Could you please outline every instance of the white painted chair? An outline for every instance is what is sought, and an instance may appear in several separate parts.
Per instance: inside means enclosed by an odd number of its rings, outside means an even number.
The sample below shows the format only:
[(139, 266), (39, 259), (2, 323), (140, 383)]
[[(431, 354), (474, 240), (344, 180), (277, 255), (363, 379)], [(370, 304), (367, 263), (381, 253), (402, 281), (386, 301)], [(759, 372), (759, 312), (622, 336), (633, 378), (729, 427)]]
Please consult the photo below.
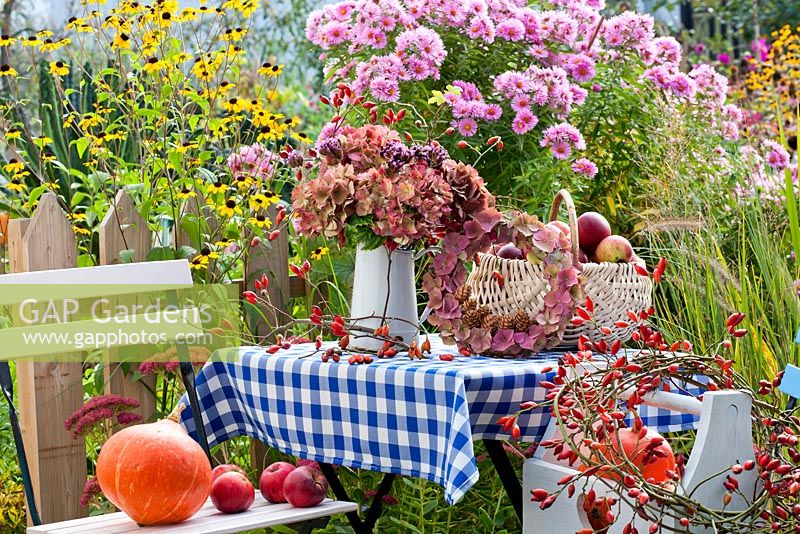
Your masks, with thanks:
[[(104, 533), (115, 532), (183, 532), (196, 534), (227, 533), (271, 526), (293, 524), (336, 514), (357, 511), (356, 503), (327, 500), (317, 507), (302, 509), (283, 504), (272, 504), (265, 501), (259, 495), (253, 507), (245, 513), (230, 515), (221, 514), (208, 502), (200, 512), (186, 522), (171, 526), (142, 528), (138, 526), (123, 513), (117, 513), (40, 525), (24, 447), (13, 400), (13, 386), (7, 361), (0, 361), (0, 387), (7, 402), (30, 513), (34, 526), (27, 529), (30, 534)], [(177, 299), (176, 290), (192, 287), (192, 278), (187, 259), (170, 261), (120, 264), (116, 265), (7, 274), (0, 277), (0, 285), (53, 285), (53, 293), (59, 293), (58, 287), (65, 288), (63, 294), (53, 294), (52, 299), (69, 297), (69, 286), (82, 285), (81, 298), (116, 297), (150, 291), (166, 291), (167, 300)], [(195, 389), (194, 372), (185, 344), (177, 343), (177, 348), (182, 378), (190, 400), (190, 407), (197, 421), (201, 412)], [(45, 333), (58, 332), (64, 325), (49, 324), (36, 326), (21, 326), (0, 331), (0, 344), (5, 336), (17, 336), (22, 328), (28, 333), (40, 332)], [(25, 347), (22, 357), (40, 357), (57, 353), (58, 346), (31, 345)], [(211, 461), (211, 457), (203, 425), (198, 425), (199, 442)], [(16, 296), (3, 292), (0, 288), (0, 306), (18, 303)], [(100, 328), (96, 322), (87, 319), (87, 329), (92, 332)], [(181, 332), (180, 322), (173, 333), (166, 332), (167, 341), (175, 340), (170, 336)], [(98, 293), (94, 295), (88, 286), (98, 286)], [(147, 322), (139, 320), (135, 324)]]
[[(747, 394), (737, 391), (721, 391), (704, 393), (702, 402), (692, 397), (660, 391), (649, 394), (645, 399), (645, 404), (684, 413), (699, 415), (700, 421), (693, 449), (686, 465), (681, 487), (695, 499), (707, 505), (722, 509), (722, 500), (726, 491), (722, 484), (728, 472), (708, 480), (711, 476), (729, 469), (732, 465), (754, 459), (752, 437), (751, 408), (752, 400)], [(578, 494), (569, 499), (565, 493), (548, 509), (541, 510), (539, 504), (530, 501), (530, 491), (537, 488), (553, 491), (559, 487), (556, 482), (565, 476), (579, 473), (574, 468), (556, 460), (551, 451), (540, 447), (532, 459), (526, 461), (523, 470), (523, 534), (572, 534), (578, 530), (591, 527), (582, 506), (584, 501)], [(757, 479), (756, 470), (742, 472), (737, 478), (743, 495), (754, 495)], [(604, 478), (590, 477), (588, 487), (593, 487), (598, 497), (616, 496)], [(624, 508), (608, 534), (619, 534), (633, 515), (632, 509)], [(748, 504), (736, 493), (726, 510), (744, 510)], [(543, 440), (555, 437), (558, 429), (553, 418)], [(705, 529), (691, 531), (706, 533)], [(681, 528), (675, 524), (676, 531)]]

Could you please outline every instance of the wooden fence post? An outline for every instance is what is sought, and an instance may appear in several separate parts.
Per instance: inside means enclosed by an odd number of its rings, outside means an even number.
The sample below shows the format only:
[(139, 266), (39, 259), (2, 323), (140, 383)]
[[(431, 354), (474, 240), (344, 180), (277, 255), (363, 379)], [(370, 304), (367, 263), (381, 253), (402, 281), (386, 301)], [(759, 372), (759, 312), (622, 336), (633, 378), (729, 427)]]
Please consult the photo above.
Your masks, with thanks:
[[(101, 265), (110, 265), (123, 263), (119, 253), (124, 250), (133, 250), (132, 261), (136, 263), (145, 261), (152, 244), (152, 234), (146, 222), (141, 216), (128, 193), (121, 189), (117, 194), (114, 202), (99, 226), (99, 259)], [(156, 385), (156, 376), (143, 377), (135, 382), (131, 382), (131, 376), (125, 374), (119, 362), (109, 362), (104, 368), (106, 391), (138, 400), (140, 404), (139, 412), (144, 421), (150, 421), (156, 414), (156, 400), (153, 392)], [(111, 354), (118, 354), (118, 349)], [(130, 362), (134, 365), (138, 362)]]
[[(77, 518), (86, 514), (80, 504), (80, 498), (87, 475), (85, 443), (84, 439), (75, 439), (64, 427), (64, 422), (83, 402), (83, 365), (79, 363), (19, 361), (16, 366), (19, 392), (20, 424), (30, 467), (34, 493), (42, 521), (46, 523)], [(73, 230), (54, 193), (47, 192), (42, 196), (32, 219), (17, 219), (9, 222), (9, 239), (10, 269), (13, 273), (75, 267), (77, 262), (77, 246)]]
[[(266, 274), (269, 279), (269, 296), (272, 303), (276, 308), (289, 313), (288, 306), (290, 295), (290, 285), (288, 267), (288, 230), (284, 228), (277, 239), (270, 242), (271, 248), (261, 245), (252, 249), (247, 259), (245, 270), (245, 288), (252, 290), (256, 279)], [(266, 323), (262, 322), (259, 315), (256, 325), (252, 319), (248, 321), (254, 329), (253, 333), (259, 336), (265, 336), (273, 326), (287, 323), (286, 316), (279, 314), (271, 313), (265, 309)], [(264, 469), (267, 450), (266, 444), (252, 438), (251, 443), (251, 459), (254, 470), (259, 473)], [(274, 206), (270, 208), (269, 217), (274, 221), (275, 211)], [(243, 246), (249, 246), (246, 242)]]

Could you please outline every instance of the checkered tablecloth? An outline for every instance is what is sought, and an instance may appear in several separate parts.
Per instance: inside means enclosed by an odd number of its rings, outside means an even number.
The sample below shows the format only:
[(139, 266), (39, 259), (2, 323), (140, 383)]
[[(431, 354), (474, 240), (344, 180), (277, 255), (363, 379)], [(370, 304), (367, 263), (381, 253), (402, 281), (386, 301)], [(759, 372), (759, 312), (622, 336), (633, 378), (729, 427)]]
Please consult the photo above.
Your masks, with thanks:
[[(509, 439), (495, 420), (516, 411), (521, 401), (542, 401), (547, 391), (538, 384), (554, 375), (541, 370), (554, 364), (562, 353), (547, 353), (528, 360), (508, 360), (471, 356), (442, 362), (436, 355), (455, 352), (453, 347), (444, 346), (436, 336), (431, 336), (434, 358), (411, 361), (402, 354), (390, 359), (377, 359), (370, 365), (349, 365), (344, 357), (339, 363), (323, 363), (311, 345), (297, 345), (269, 356), (262, 347), (241, 347), (238, 358), (208, 362), (197, 376), (197, 389), (209, 442), (213, 445), (242, 434), (257, 438), (285, 453), (316, 461), (423, 478), (442, 484), (448, 504), (457, 502), (479, 477), (473, 449), (473, 439)], [(644, 406), (640, 411), (647, 425), (665, 433), (695, 427), (697, 417)], [(540, 409), (524, 414), (519, 421), (523, 441), (536, 442), (543, 435), (551, 417)], [(183, 424), (192, 435), (196, 426), (190, 410), (183, 411)]]

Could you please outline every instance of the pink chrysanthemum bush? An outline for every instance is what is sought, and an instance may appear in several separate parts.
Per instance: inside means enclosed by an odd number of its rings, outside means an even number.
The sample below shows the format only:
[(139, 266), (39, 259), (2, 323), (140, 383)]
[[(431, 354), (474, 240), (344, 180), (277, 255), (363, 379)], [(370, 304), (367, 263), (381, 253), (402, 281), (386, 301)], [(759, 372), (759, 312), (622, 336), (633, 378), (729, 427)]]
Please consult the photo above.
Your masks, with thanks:
[(401, 128), (442, 140), (454, 157), (471, 156), (463, 141), (478, 149), (488, 137), (501, 136), (506, 150), (485, 155), (479, 169), (493, 187), (531, 197), (547, 194), (564, 182), (581, 187), (597, 179), (617, 181), (618, 175), (639, 163), (614, 147), (640, 144), (644, 137), (653, 141), (653, 132), (681, 120), (691, 121), (709, 142), (737, 139), (741, 112), (726, 104), (727, 80), (708, 65), (698, 65), (688, 73), (680, 72), (681, 46), (673, 37), (656, 37), (651, 16), (629, 12), (607, 18), (601, 16), (602, 0), (556, 0), (531, 4), (521, 0), (354, 1), (346, 0), (312, 12), (307, 22), (307, 37), (322, 50), (328, 78), (333, 82), (347, 81), (358, 94), (376, 102), (380, 108), (403, 107), (410, 111)]

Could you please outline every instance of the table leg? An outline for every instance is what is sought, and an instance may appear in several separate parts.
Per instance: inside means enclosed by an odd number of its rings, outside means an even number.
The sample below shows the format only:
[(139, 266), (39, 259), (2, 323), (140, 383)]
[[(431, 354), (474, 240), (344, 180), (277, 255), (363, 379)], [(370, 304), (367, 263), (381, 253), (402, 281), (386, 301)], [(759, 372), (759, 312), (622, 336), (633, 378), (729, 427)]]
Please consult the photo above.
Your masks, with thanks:
[[(383, 477), (371, 504), (363, 521), (358, 512), (350, 512), (346, 514), (349, 521), (354, 530), (358, 534), (371, 534), (376, 522), (381, 516), (383, 504), (383, 497), (387, 495), (390, 490), (396, 475), (391, 473), (387, 473)], [(319, 463), (322, 472), (326, 478), (334, 494), (339, 500), (346, 501), (350, 501), (351, 499), (341, 482), (335, 470), (331, 464)]]
[(499, 476), (514, 509), (519, 519), (520, 523), (522, 522), (522, 485), (503, 447), (502, 441), (489, 439), (484, 439), (483, 442), (487, 450), (487, 452)]

